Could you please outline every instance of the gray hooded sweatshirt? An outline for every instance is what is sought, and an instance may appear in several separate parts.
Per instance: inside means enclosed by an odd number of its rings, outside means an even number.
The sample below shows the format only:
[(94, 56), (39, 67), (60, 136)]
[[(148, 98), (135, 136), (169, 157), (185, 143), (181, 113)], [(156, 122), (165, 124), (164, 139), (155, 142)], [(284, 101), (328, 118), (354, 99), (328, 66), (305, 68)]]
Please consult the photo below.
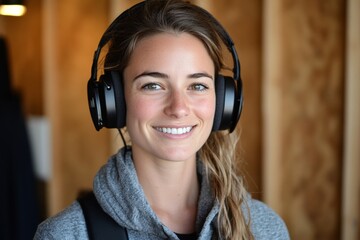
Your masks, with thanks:
[[(176, 234), (163, 224), (151, 208), (139, 183), (132, 159), (131, 151), (128, 150), (124, 158), (124, 149), (110, 158), (107, 164), (102, 167), (94, 178), (94, 194), (103, 210), (115, 220), (119, 224), (125, 227), (128, 232), (129, 240), (159, 240), (166, 239), (177, 240), (179, 239)], [(39, 225), (34, 240), (47, 239), (61, 239), (63, 240), (88, 239), (85, 220), (79, 203), (76, 201), (61, 212), (54, 216), (49, 218)], [(250, 213), (251, 221), (251, 229), (255, 239), (261, 240), (278, 239), (283, 240), (290, 239), (286, 226), (280, 217), (264, 204), (249, 197), (247, 201)], [(202, 177), (204, 169), (200, 161), (198, 161), (198, 171), (201, 181), (201, 189), (199, 199), (196, 226), (197, 239), (201, 240), (222, 239), (216, 235), (218, 231), (216, 217), (219, 210), (219, 205), (214, 199), (208, 182), (206, 177)], [(246, 207), (244, 213), (248, 212)]]

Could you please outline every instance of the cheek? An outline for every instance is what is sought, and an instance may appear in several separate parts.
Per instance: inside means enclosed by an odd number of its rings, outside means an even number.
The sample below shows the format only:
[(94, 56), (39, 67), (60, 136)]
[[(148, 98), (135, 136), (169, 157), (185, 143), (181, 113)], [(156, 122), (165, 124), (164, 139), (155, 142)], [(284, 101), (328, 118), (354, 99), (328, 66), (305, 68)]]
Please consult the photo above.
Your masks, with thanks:
[(153, 119), (158, 115), (161, 108), (161, 104), (157, 101), (151, 101), (147, 98), (140, 95), (133, 94), (130, 98), (129, 96), (126, 101), (127, 111), (126, 115), (127, 119), (127, 125), (135, 125), (133, 124), (138, 123), (142, 122), (143, 123), (149, 121)]
[(149, 104), (144, 101), (140, 98), (128, 98), (127, 103), (127, 113), (128, 121), (126, 122), (140, 120), (146, 118), (146, 116), (151, 115), (152, 108), (149, 105)]
[(126, 112), (126, 120), (127, 130), (129, 135), (132, 140), (133, 141), (138, 138), (139, 134), (142, 134), (141, 127), (141, 123), (147, 119), (148, 113), (149, 115), (148, 110), (142, 102), (133, 98), (128, 98), (126, 102), (127, 109)]
[(132, 91), (131, 85), (129, 85), (125, 80), (124, 86), (125, 92), (126, 112), (126, 121), (128, 126), (133, 124), (131, 123), (133, 123), (135, 119), (142, 118), (142, 114), (144, 109), (146, 109), (144, 106), (143, 102), (140, 98), (136, 97)]
[(196, 107), (198, 114), (201, 114), (202, 118), (208, 120), (212, 125), (215, 113), (215, 108), (216, 103), (215, 99), (215, 95), (212, 97), (208, 98), (196, 103)]

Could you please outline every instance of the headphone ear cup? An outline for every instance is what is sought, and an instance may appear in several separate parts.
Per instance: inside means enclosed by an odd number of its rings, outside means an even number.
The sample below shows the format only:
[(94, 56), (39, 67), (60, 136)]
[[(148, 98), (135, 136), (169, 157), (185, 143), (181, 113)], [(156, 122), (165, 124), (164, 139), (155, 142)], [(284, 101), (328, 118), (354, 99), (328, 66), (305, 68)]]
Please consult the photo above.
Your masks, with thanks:
[(105, 74), (100, 76), (99, 81), (95, 81), (91, 78), (88, 82), (88, 102), (90, 110), (91, 117), (96, 130), (100, 130), (102, 127), (111, 128), (123, 128), (126, 124), (126, 107), (122, 80), (119, 73), (114, 71), (109, 72), (105, 72)]
[(213, 131), (230, 129), (233, 129), (233, 126), (237, 124), (233, 120), (233, 115), (235, 106), (236, 98), (236, 89), (235, 82), (233, 78), (221, 75), (218, 75), (215, 80), (216, 102), (216, 107), (213, 125)]
[(126, 110), (124, 94), (122, 80), (119, 73), (115, 71), (110, 71), (101, 76), (99, 82), (102, 86), (100, 93), (100, 98), (103, 120), (103, 125), (108, 128), (123, 128), (126, 124), (126, 118), (125, 116)]

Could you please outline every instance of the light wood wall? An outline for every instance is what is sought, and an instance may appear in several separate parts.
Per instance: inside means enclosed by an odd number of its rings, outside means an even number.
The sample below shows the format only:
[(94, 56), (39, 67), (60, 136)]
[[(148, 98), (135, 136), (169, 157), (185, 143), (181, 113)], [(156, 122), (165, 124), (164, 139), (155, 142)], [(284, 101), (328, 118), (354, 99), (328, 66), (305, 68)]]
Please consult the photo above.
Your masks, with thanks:
[(320, 1), (288, 0), (267, 0), (264, 6), (264, 73), (263, 78), (265, 123), (264, 128), (264, 180), (265, 200), (284, 217), (293, 239), (339, 239), (341, 222), (340, 218), (342, 169), (344, 93), (345, 33), (345, 2), (341, 0)]
[[(359, 31), (358, 24), (359, 0), (256, 0), (252, 1), (238, 0), (192, 0), (209, 10), (229, 32), (235, 43), (241, 62), (244, 87), (245, 105), (238, 130), (241, 134), (241, 140), (238, 147), (243, 160), (250, 191), (255, 197), (263, 200), (278, 212), (284, 219), (289, 228), (292, 239), (359, 239), (360, 193), (360, 181), (357, 173), (360, 159), (357, 146), (359, 142), (359, 114), (358, 110), (359, 74)], [(89, 79), (93, 53), (103, 32), (118, 12), (139, 1), (135, 0), (118, 1), (56, 0), (28, 0), (28, 14), (21, 18), (0, 17), (0, 31), (9, 41), (15, 87), (23, 93), (25, 114), (42, 114), (48, 117), (52, 126), (53, 166), (52, 177), (48, 184), (48, 215), (53, 215), (73, 201), (80, 190), (91, 188), (93, 177), (97, 170), (116, 149), (114, 145), (120, 142), (118, 136), (107, 130), (96, 132), (91, 122), (86, 100), (86, 84)]]
[(67, 0), (58, 1), (48, 0), (44, 2), (44, 51), (48, 53), (44, 55), (45, 70), (52, 70), (44, 72), (46, 96), (45, 109), (52, 125), (53, 147), (53, 175), (49, 185), (49, 214), (52, 215), (72, 202), (82, 190), (90, 189), (92, 185), (92, 179), (100, 166), (106, 162), (107, 157), (110, 153), (110, 140), (108, 132), (104, 131), (99, 133), (95, 131), (91, 121), (87, 103), (86, 85), (90, 75), (93, 53), (102, 34), (107, 25), (108, 11), (107, 1)]
[(360, 109), (359, 105), (360, 101), (360, 46), (360, 30), (359, 26), (360, 20), (360, 1), (356, 0), (349, 0), (347, 7), (347, 20), (346, 59), (347, 65), (346, 65), (345, 116), (344, 145), (343, 189), (342, 201), (342, 239), (347, 239), (351, 240), (360, 239), (360, 178), (359, 174), (360, 168), (360, 150), (359, 146), (360, 140)]

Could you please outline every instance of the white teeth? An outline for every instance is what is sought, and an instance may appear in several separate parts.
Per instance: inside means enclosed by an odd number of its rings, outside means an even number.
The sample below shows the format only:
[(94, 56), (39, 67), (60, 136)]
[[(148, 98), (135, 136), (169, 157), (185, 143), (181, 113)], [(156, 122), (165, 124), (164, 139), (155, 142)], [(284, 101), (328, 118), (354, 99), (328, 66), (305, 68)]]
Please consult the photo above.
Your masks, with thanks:
[(191, 131), (192, 127), (175, 128), (163, 128), (157, 127), (159, 128), (155, 128), (159, 131), (165, 133), (177, 135), (183, 134), (187, 133)]

